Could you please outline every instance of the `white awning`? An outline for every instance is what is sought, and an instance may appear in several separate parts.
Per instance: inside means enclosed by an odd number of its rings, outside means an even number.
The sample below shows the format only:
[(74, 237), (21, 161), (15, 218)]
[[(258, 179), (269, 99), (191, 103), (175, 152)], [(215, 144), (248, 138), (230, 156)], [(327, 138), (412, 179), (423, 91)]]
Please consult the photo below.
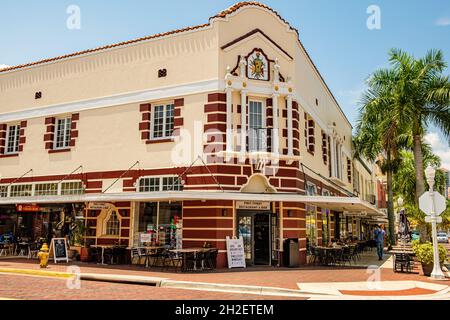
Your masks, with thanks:
[(280, 193), (260, 194), (236, 192), (224, 192), (182, 191), (184, 192), (175, 191), (173, 192), (138, 192), (102, 194), (90, 194), (59, 196), (21, 197), (9, 198), (0, 198), (0, 205), (23, 204), (50, 204), (73, 203), (102, 202), (118, 202), (127, 201), (142, 202), (165, 201), (200, 200), (229, 200), (242, 201), (299, 202), (316, 206), (336, 211), (349, 212), (365, 212), (369, 215), (384, 217), (385, 214), (367, 202), (355, 197), (335, 197), (313, 196), (307, 196), (290, 193)]

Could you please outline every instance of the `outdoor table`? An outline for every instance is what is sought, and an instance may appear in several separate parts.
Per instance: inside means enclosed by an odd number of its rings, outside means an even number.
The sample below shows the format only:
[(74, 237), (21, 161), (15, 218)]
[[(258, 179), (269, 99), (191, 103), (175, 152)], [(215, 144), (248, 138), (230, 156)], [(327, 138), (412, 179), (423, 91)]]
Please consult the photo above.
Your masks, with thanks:
[(155, 251), (159, 249), (164, 248), (163, 246), (142, 246), (141, 248), (145, 249), (145, 264), (147, 269), (149, 266), (149, 256), (150, 252)]
[(334, 250), (341, 250), (342, 248), (341, 246), (333, 247), (322, 247), (320, 246), (316, 248), (326, 251), (325, 252), (325, 257), (324, 265), (328, 266), (329, 265), (329, 261), (328, 256), (329, 258), (329, 252), (333, 251)]
[(93, 245), (90, 247), (96, 248), (100, 248), (102, 253), (101, 254), (101, 264), (103, 265), (107, 265), (104, 262), (104, 253), (105, 249), (111, 249), (119, 247), (124, 247), (126, 246), (109, 245)]
[[(170, 252), (178, 254), (191, 253), (193, 253), (195, 259), (197, 258), (197, 254), (200, 252), (213, 249), (215, 248), (188, 248), (186, 249), (177, 249), (169, 250)], [(197, 270), (197, 267), (195, 262), (194, 265), (194, 270)], [(185, 257), (183, 254), (183, 265), (185, 262)], [(202, 262), (202, 269), (203, 267), (203, 260)]]

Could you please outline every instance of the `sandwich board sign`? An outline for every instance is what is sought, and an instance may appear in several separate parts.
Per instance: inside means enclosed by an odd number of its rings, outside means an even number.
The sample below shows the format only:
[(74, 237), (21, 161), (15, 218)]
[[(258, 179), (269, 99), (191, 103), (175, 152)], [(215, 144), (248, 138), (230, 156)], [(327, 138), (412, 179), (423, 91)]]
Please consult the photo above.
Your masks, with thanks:
[(236, 268), (246, 268), (245, 254), (244, 249), (243, 239), (241, 236), (238, 240), (235, 236), (232, 240), (230, 237), (227, 237), (226, 240), (228, 264), (229, 269)]
[(67, 263), (69, 262), (67, 246), (66, 239), (64, 238), (53, 238), (50, 245), (49, 252), (49, 260), (53, 257), (55, 264), (59, 261), (64, 261)]

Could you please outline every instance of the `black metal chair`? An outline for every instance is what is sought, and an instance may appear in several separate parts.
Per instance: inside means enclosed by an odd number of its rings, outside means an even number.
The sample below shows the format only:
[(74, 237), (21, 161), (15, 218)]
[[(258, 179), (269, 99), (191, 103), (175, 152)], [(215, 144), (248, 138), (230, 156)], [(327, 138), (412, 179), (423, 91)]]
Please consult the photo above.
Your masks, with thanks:
[(125, 262), (126, 248), (124, 247), (115, 247), (112, 249), (113, 259), (113, 264), (124, 264)]
[(104, 263), (109, 264), (114, 264), (114, 252), (113, 248), (104, 248), (103, 255), (103, 257)]
[(215, 270), (217, 265), (217, 258), (219, 250), (217, 249), (213, 249), (206, 252), (205, 253), (205, 257), (204, 270)]
[(194, 252), (187, 252), (183, 254), (183, 258), (182, 271), (185, 272), (195, 271), (195, 266), (197, 261), (196, 256)]
[(404, 272), (411, 273), (414, 265), (414, 261), (412, 257), (408, 254), (402, 253), (397, 253), (396, 255), (395, 253), (394, 264), (394, 272)]
[(101, 263), (101, 249), (97, 247), (90, 247), (89, 252), (90, 250), (90, 261), (92, 261), (98, 264), (99, 263)]

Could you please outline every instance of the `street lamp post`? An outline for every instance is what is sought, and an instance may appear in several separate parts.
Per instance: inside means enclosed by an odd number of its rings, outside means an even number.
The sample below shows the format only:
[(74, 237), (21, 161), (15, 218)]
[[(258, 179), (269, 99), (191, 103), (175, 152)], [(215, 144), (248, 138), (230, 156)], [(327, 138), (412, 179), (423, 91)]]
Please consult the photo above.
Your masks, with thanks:
[(403, 231), (401, 228), (402, 225), (401, 224), (400, 217), (401, 219), (401, 211), (404, 203), (404, 199), (400, 196), (397, 201), (398, 207), (398, 212), (397, 217), (398, 217), (397, 221), (397, 225), (398, 229), (397, 235), (399, 235), (399, 241), (402, 241), (400, 242), (405, 243), (406, 242), (404, 236)]
[(434, 188), (435, 180), (435, 169), (430, 166), (429, 165), (425, 171), (427, 181), (429, 185), (429, 189), (431, 201), (431, 214), (432, 234), (433, 248), (434, 266), (433, 270), (431, 274), (431, 279), (436, 280), (444, 280), (445, 276), (442, 271), (440, 264), (440, 260), (439, 255), (437, 237), (437, 219), (438, 217), (436, 213), (435, 202), (434, 200), (435, 196)]

